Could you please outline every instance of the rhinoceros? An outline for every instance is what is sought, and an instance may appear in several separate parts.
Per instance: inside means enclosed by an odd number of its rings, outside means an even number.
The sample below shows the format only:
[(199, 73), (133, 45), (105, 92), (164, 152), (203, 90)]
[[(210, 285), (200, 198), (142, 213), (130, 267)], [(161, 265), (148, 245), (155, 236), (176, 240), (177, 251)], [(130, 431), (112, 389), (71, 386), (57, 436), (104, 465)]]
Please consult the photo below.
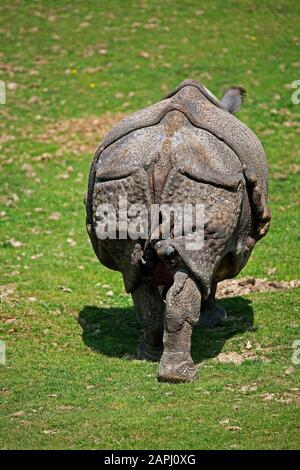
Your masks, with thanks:
[[(173, 382), (188, 382), (198, 379), (197, 370), (191, 356), (191, 336), (195, 324), (213, 327), (224, 321), (226, 313), (215, 301), (217, 282), (236, 276), (245, 265), (256, 242), (267, 233), (271, 217), (267, 199), (268, 187), (268, 167), (262, 146), (253, 132), (233, 115), (241, 108), (245, 92), (242, 87), (233, 87), (227, 90), (220, 101), (205, 87), (194, 80), (186, 80), (161, 101), (126, 117), (110, 132), (97, 150), (91, 166), (86, 198), (87, 230), (95, 253), (103, 265), (122, 274), (126, 292), (131, 294), (138, 317), (143, 326), (144, 334), (137, 350), (138, 357), (144, 360), (159, 361), (158, 380)], [(169, 206), (200, 205), (203, 209), (202, 243), (193, 248), (187, 242), (195, 231), (195, 213), (188, 233), (174, 234), (174, 218), (170, 217), (170, 232), (162, 238), (161, 219), (145, 233), (141, 230), (134, 236), (129, 236), (128, 222), (142, 221), (141, 212), (130, 213), (129, 206), (140, 206), (150, 210), (152, 206), (159, 207), (163, 204)], [(103, 227), (110, 224), (114, 227), (116, 236), (103, 235)], [(127, 215), (121, 217), (120, 200), (126, 200)]]

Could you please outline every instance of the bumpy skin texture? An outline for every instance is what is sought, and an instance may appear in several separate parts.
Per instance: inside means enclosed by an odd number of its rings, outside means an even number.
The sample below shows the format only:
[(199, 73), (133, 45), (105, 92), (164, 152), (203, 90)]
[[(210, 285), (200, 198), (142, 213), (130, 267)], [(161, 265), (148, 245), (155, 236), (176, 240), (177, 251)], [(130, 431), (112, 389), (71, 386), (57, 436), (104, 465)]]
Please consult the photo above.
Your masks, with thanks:
[[(267, 203), (268, 170), (263, 150), (256, 136), (242, 123), (225, 109), (224, 105), (200, 84), (192, 80), (186, 80), (163, 101), (133, 114), (122, 121), (112, 130), (97, 151), (91, 166), (86, 204), (87, 216), (87, 229), (95, 252), (102, 264), (122, 273), (126, 291), (131, 293), (140, 320), (144, 326), (144, 338), (138, 348), (138, 354), (141, 359), (160, 360), (158, 379), (169, 381), (192, 381), (198, 377), (190, 353), (192, 328), (197, 324), (212, 327), (224, 320), (225, 312), (215, 304), (215, 292), (218, 281), (237, 275), (246, 263), (257, 240), (264, 236), (269, 228), (270, 214)], [(172, 237), (164, 241), (149, 235), (149, 239), (100, 240), (97, 234), (101, 218), (97, 210), (101, 204), (110, 204), (117, 209), (120, 196), (126, 197), (129, 204), (141, 203), (150, 209), (151, 204), (204, 204), (205, 219), (203, 248), (195, 250), (187, 250), (186, 237)], [(222, 102), (231, 101), (231, 95)]]

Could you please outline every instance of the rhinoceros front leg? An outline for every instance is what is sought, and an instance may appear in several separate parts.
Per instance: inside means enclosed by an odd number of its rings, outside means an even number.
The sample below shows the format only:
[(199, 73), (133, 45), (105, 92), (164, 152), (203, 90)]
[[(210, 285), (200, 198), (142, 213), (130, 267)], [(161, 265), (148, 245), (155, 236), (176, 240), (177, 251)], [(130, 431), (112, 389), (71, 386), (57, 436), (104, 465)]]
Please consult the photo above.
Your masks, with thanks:
[(162, 355), (163, 347), (164, 312), (165, 308), (165, 305), (157, 287), (153, 284), (152, 280), (141, 280), (137, 288), (132, 292), (132, 296), (139, 320), (143, 326), (144, 330), (144, 337), (138, 346), (137, 352), (139, 359), (142, 359), (152, 361), (158, 361)]
[(160, 381), (177, 382), (190, 382), (198, 379), (198, 373), (191, 356), (191, 339), (193, 327), (197, 322), (199, 318), (201, 301), (201, 293), (199, 287), (193, 278), (187, 273), (183, 271), (176, 271), (174, 278), (174, 282), (172, 286), (169, 290), (166, 297), (166, 312), (164, 338), (164, 351), (159, 364), (158, 377)]
[(213, 328), (223, 324), (227, 317), (226, 311), (220, 306), (218, 304), (215, 297), (216, 292), (217, 284), (213, 284), (211, 290), (210, 295), (206, 300), (202, 302), (200, 318), (198, 324), (199, 327)]

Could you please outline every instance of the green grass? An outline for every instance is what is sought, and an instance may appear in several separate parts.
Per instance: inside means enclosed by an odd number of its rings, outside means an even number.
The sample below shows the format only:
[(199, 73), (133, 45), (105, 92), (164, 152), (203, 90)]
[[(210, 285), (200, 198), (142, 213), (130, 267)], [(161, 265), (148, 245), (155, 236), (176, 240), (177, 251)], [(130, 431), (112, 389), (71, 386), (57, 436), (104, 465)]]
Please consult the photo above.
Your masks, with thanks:
[[(299, 279), (299, 204), (297, 190), (299, 183), (299, 128), (300, 106), (292, 105), (289, 84), (300, 78), (299, 45), (299, 2), (295, 0), (223, 2), (175, 1), (34, 1), (20, 2), (3, 0), (0, 8), (0, 80), (17, 83), (16, 89), (7, 90), (7, 105), (0, 105), (0, 239), (1, 285), (13, 291), (0, 305), (0, 338), (7, 343), (7, 365), (0, 367), (0, 448), (124, 448), (137, 449), (268, 448), (299, 449), (299, 365), (294, 365), (290, 375), (284, 372), (291, 367), (292, 343), (299, 338), (299, 290), (253, 295), (222, 301), (228, 312), (241, 318), (222, 329), (194, 332), (193, 356), (200, 369), (200, 382), (186, 385), (159, 384), (156, 380), (156, 365), (134, 360), (135, 350), (141, 331), (136, 322), (130, 297), (125, 294), (120, 276), (101, 267), (94, 256), (85, 231), (83, 196), (92, 155), (39, 137), (58, 121), (132, 111), (156, 101), (185, 78), (196, 78), (218, 95), (228, 86), (241, 83), (248, 91), (248, 99), (239, 115), (261, 138), (270, 164), (270, 201), (273, 217), (270, 233), (257, 246), (243, 274), (284, 280)], [(216, 363), (218, 352), (244, 352), (248, 340), (258, 360), (247, 360), (240, 365)], [(59, 220), (48, 219), (54, 211), (62, 214)], [(11, 238), (21, 242), (21, 247), (12, 247)], [(37, 160), (44, 153), (50, 154), (49, 160)], [(96, 67), (102, 67), (97, 73), (89, 73)], [(71, 143), (79, 136), (68, 136)]]

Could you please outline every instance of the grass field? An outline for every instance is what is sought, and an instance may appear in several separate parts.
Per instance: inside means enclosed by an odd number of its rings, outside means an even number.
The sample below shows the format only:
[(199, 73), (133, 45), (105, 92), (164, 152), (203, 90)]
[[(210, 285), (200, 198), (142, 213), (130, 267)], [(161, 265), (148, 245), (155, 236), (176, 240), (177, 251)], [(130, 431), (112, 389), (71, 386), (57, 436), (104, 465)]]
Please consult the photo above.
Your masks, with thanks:
[[(193, 357), (200, 369), (200, 381), (192, 384), (161, 384), (156, 381), (157, 365), (136, 360), (136, 347), (141, 331), (136, 321), (130, 297), (125, 294), (120, 276), (100, 266), (93, 253), (85, 231), (85, 214), (83, 199), (92, 154), (103, 135), (121, 116), (158, 100), (185, 78), (196, 78), (219, 97), (227, 86), (240, 84), (248, 90), (248, 99), (239, 115), (257, 134), (263, 143), (270, 165), (270, 204), (273, 216), (270, 234), (259, 243), (242, 275), (278, 280), (299, 279), (299, 208), (300, 106), (291, 103), (291, 83), (300, 78), (300, 6), (298, 0), (256, 1), (143, 0), (33, 1), (3, 0), (0, 5), (0, 79), (6, 83), (6, 105), (0, 105), (0, 297), (0, 340), (5, 340), (7, 355), (6, 365), (0, 365), (0, 449), (103, 448), (124, 449), (299, 449), (299, 365), (292, 364), (293, 342), (300, 339), (299, 320), (299, 289), (255, 294), (223, 300), (222, 304), (234, 318), (225, 327), (194, 332)], [(216, 357), (221, 351), (245, 359), (239, 364), (217, 362)]]

